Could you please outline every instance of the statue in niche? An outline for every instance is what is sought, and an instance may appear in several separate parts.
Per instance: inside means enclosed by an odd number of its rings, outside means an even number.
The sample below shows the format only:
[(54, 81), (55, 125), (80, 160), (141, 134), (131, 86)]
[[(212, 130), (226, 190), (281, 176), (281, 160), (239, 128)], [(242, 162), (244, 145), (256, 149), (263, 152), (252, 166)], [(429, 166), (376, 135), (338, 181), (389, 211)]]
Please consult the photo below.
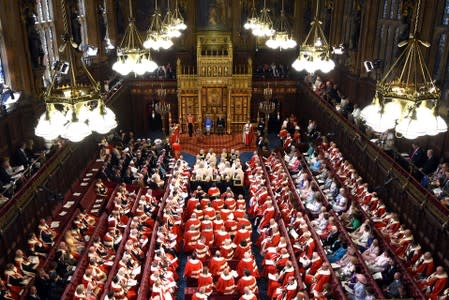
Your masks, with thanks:
[(104, 41), (106, 37), (107, 27), (107, 19), (106, 12), (102, 4), (99, 4), (98, 7), (98, 14), (99, 28), (100, 40), (103, 41)]
[(355, 50), (353, 49), (357, 49), (360, 34), (361, 20), (361, 11), (362, 9), (360, 1), (356, 0), (355, 0), (353, 5), (353, 9), (351, 15), (350, 39), (349, 48)]
[(414, 1), (408, 0), (402, 0), (400, 4), (401, 6), (401, 24), (399, 28), (400, 28), (399, 39), (398, 37), (399, 42), (405, 40), (409, 38), (410, 31), (412, 20), (412, 18), (414, 14), (415, 5)]
[(120, 0), (115, 0), (115, 13), (116, 17), (117, 31), (119, 35), (123, 35), (125, 31), (125, 23), (123, 13), (123, 8)]
[(211, 30), (221, 30), (225, 29), (230, 26), (228, 21), (230, 16), (230, 0), (198, 0), (197, 8), (197, 27), (202, 29)]
[(308, 35), (307, 34), (310, 30), (312, 21), (314, 16), (312, 10), (312, 2), (311, 0), (307, 0), (304, 4), (304, 17), (303, 15), (304, 21), (304, 35)]
[(69, 4), (69, 8), (70, 8), (69, 12), (70, 24), (72, 27), (72, 33), (73, 41), (79, 46), (83, 40), (82, 41), (81, 30), (81, 24), (79, 18), (79, 12), (77, 3), (74, 3), (74, 1), (70, 1)]
[(31, 60), (32, 66), (34, 68), (42, 67), (44, 64), (44, 58), (45, 54), (42, 45), (41, 38), (35, 27), (36, 19), (34, 10), (31, 7), (33, 6), (29, 6), (25, 8), (24, 13), (26, 28), (28, 41)]
[(329, 36), (330, 31), (330, 27), (332, 19), (332, 12), (334, 5), (333, 0), (329, 0), (325, 1), (325, 8), (324, 23), (324, 27), (323, 29), (326, 36)]

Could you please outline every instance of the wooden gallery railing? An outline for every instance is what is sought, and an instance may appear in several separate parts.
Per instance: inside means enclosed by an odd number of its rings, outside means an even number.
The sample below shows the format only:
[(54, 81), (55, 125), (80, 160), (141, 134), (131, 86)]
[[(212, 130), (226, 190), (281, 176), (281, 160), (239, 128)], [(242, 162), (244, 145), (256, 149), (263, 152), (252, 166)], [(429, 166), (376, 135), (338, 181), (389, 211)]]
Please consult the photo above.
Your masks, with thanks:
[[(21, 248), (26, 250), (28, 235), (35, 230), (40, 219), (50, 216), (53, 210), (60, 202), (56, 200), (52, 201), (53, 196), (46, 191), (38, 188), (44, 186), (49, 190), (67, 195), (72, 195), (72, 189), (82, 178), (83, 171), (91, 160), (95, 158), (97, 154), (97, 145), (99, 136), (93, 135), (79, 143), (67, 143), (49, 158), (33, 176), (27, 180), (17, 192), (0, 209), (0, 254), (0, 268), (4, 267), (5, 263), (13, 261), (15, 250)], [(120, 94), (122, 89), (119, 89), (109, 95), (108, 102), (114, 102), (115, 98)]]
[(355, 167), (360, 175), (368, 182), (370, 187), (377, 191), (380, 197), (388, 208), (400, 215), (401, 222), (413, 231), (415, 239), (433, 253), (434, 257), (439, 263), (449, 267), (449, 221), (448, 210), (428, 191), (423, 188), (415, 179), (384, 152), (370, 141), (363, 133), (350, 123), (329, 104), (318, 96), (302, 82), (299, 91), (298, 103), (301, 113), (299, 117), (306, 116), (306, 118), (316, 120), (322, 135), (330, 135), (344, 155)]

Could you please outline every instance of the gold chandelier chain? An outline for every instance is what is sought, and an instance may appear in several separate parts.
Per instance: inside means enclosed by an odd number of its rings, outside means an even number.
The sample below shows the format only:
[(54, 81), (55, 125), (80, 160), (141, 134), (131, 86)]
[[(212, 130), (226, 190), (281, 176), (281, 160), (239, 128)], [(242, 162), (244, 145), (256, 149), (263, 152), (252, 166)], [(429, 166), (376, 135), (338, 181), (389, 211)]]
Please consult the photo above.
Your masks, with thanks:
[(61, 0), (61, 5), (63, 21), (64, 32), (67, 33), (69, 32), (68, 24), (67, 15), (66, 9), (65, 2), (64, 0)]
[(130, 20), (133, 19), (133, 13), (132, 0), (129, 0), (129, 16)]
[(416, 15), (414, 27), (414, 36), (416, 36), (416, 34), (418, 26), (419, 16), (420, 12), (421, 0), (418, 0), (417, 5)]

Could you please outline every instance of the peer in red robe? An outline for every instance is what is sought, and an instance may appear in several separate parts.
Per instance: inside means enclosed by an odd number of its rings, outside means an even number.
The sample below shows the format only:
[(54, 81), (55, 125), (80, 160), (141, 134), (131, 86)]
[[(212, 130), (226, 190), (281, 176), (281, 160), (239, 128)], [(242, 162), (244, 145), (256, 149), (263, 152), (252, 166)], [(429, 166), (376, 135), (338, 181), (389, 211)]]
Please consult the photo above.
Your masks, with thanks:
[(217, 282), (216, 286), (216, 290), (221, 293), (225, 295), (229, 295), (234, 293), (236, 288), (235, 282), (233, 274), (229, 271), (229, 267), (223, 270), (223, 271), (220, 275)]
[(239, 260), (243, 258), (245, 253), (252, 250), (249, 243), (248, 245), (246, 241), (241, 241), (241, 243), (239, 244), (234, 252), (234, 259)]
[(244, 271), (246, 270), (250, 271), (250, 274), (255, 277), (258, 278), (260, 277), (256, 263), (251, 254), (251, 252), (247, 252), (244, 254), (244, 258), (240, 260), (237, 266), (237, 272), (239, 276), (243, 276), (244, 275)]
[(228, 260), (228, 261), (233, 259), (234, 254), (234, 250), (236, 247), (237, 246), (233, 243), (232, 243), (230, 239), (226, 239), (221, 246), (220, 249), (221, 256)]
[(201, 236), (202, 237), (205, 239), (205, 244), (209, 246), (210, 248), (214, 243), (214, 235), (213, 228), (210, 226), (206, 225), (204, 229), (202, 229)]
[(239, 230), (235, 234), (233, 242), (237, 245), (240, 245), (241, 241), (244, 241), (249, 242), (251, 237), (251, 233), (250, 231), (246, 229), (246, 225), (242, 225)]
[(322, 266), (317, 272), (314, 276), (310, 275), (306, 275), (305, 280), (306, 284), (311, 285), (311, 290), (313, 291), (322, 292), (324, 289), (325, 284), (329, 283), (331, 278), (331, 272), (329, 267), (327, 264), (323, 264)]
[(246, 287), (244, 290), (244, 291), (243, 295), (238, 299), (240, 300), (257, 300), (257, 297), (254, 292), (249, 289), (251, 288)]
[(227, 261), (220, 255), (220, 251), (217, 250), (215, 253), (215, 256), (210, 259), (209, 264), (209, 269), (213, 277), (215, 277), (219, 276), (224, 269), (228, 266)]
[(203, 288), (204, 290), (203, 294), (210, 295), (213, 291), (214, 286), (212, 274), (210, 273), (208, 268), (205, 266), (204, 265), (202, 272), (199, 274), (198, 279), (198, 287), (199, 289)]
[(221, 227), (220, 230), (216, 231), (215, 230), (214, 239), (214, 243), (217, 248), (220, 248), (222, 244), (223, 244), (225, 240), (230, 239), (230, 234), (226, 231), (224, 227)]
[(191, 197), (187, 202), (186, 211), (185, 209), (186, 217), (190, 217), (195, 209), (199, 203), (199, 199), (195, 197)]
[(257, 293), (258, 291), (257, 281), (255, 277), (251, 275), (250, 271), (245, 269), (244, 274), (238, 281), (237, 284), (237, 291), (240, 293), (244, 293), (245, 286), (246, 287), (248, 287), (253, 293)]
[(197, 279), (199, 275), (203, 268), (203, 265), (201, 261), (197, 259), (195, 254), (193, 253), (191, 257), (188, 260), (186, 264), (184, 272), (184, 276), (188, 278), (193, 278)]
[(194, 252), (196, 255), (197, 259), (204, 263), (206, 260), (210, 255), (209, 251), (209, 247), (210, 246), (206, 245), (206, 240), (204, 236), (202, 236), (196, 243), (194, 246), (195, 249)]
[(204, 288), (200, 287), (197, 292), (193, 294), (191, 299), (194, 300), (207, 300), (208, 298), (208, 294), (206, 293)]
[(437, 300), (440, 295), (448, 285), (448, 276), (447, 274), (441, 266), (438, 266), (435, 272), (432, 274), (425, 280), (421, 283), (421, 287), (425, 292), (427, 297), (432, 300)]
[(88, 296), (86, 290), (85, 286), (82, 284), (80, 284), (76, 287), (75, 292), (73, 298), (73, 300), (95, 300), (96, 298), (94, 295)]
[(192, 228), (196, 230), (199, 230), (201, 227), (202, 222), (199, 219), (196, 214), (197, 213), (192, 213), (191, 217), (185, 222), (185, 228), (189, 229), (187, 230), (192, 230)]
[(292, 277), (289, 277), (289, 280), (281, 287), (276, 290), (272, 297), (273, 298), (277, 300), (291, 300), (296, 296), (297, 292), (297, 282), (293, 275)]
[(184, 251), (188, 253), (192, 252), (197, 241), (200, 237), (200, 233), (193, 225), (189, 230), (184, 233)]
[(212, 185), (208, 190), (208, 195), (211, 197), (220, 197), (221, 192), (220, 191), (218, 187), (214, 184), (212, 184)]
[(422, 278), (425, 277), (429, 276), (433, 273), (435, 268), (435, 264), (432, 256), (430, 252), (426, 252), (419, 258), (411, 269), (411, 272)]
[(268, 201), (266, 209), (263, 212), (263, 216), (259, 225), (259, 230), (263, 228), (268, 225), (271, 219), (274, 219), (275, 215), (275, 210), (271, 202), (272, 201)]
[(314, 275), (318, 270), (321, 266), (323, 262), (320, 256), (317, 252), (313, 252), (311, 263), (307, 272), (307, 274)]

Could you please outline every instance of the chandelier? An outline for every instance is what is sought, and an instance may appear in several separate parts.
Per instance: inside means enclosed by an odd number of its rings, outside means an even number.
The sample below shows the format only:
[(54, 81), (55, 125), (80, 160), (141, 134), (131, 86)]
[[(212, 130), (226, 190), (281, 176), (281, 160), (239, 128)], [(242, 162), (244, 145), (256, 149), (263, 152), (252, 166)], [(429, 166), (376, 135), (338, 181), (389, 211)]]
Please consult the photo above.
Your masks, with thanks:
[(244, 25), (244, 29), (249, 30), (253, 30), (257, 28), (259, 18), (258, 18), (257, 14), (257, 10), (255, 4), (255, 0), (253, 0), (252, 3), (251, 11), (246, 23)]
[(268, 135), (268, 122), (270, 114), (274, 112), (275, 108), (275, 103), (271, 101), (272, 99), (273, 93), (273, 89), (268, 85), (263, 91), (263, 95), (264, 101), (259, 102), (259, 112), (263, 113), (265, 117), (264, 124), (264, 135), (266, 139)]
[(274, 35), (275, 34), (275, 30), (273, 28), (273, 23), (269, 15), (270, 11), (271, 10), (266, 7), (266, 0), (264, 0), (264, 5), (260, 13), (260, 15), (255, 22), (252, 29), (252, 33), (254, 36), (263, 38), (266, 37), (270, 37)]
[(128, 27), (121, 43), (117, 51), (117, 62), (114, 63), (112, 69), (122, 75), (125, 76), (132, 72), (136, 75), (142, 75), (147, 72), (152, 72), (156, 70), (158, 66), (155, 62), (151, 60), (150, 51), (143, 48), (143, 45), (141, 37), (137, 30), (134, 22), (132, 4), (132, 0), (129, 0), (130, 17)]
[(170, 48), (173, 46), (173, 42), (166, 33), (162, 31), (162, 18), (161, 13), (157, 5), (157, 0), (155, 2), (155, 7), (150, 26), (147, 33), (147, 38), (142, 45), (147, 49), (155, 49), (153, 50), (165, 49), (165, 50)]
[(167, 11), (164, 17), (162, 24), (162, 30), (168, 38), (177, 38), (181, 36), (181, 31), (186, 29), (187, 27), (184, 23), (184, 21), (179, 11), (177, 0), (176, 1), (176, 6), (173, 12), (171, 11), (170, 6), (170, 2), (171, 1), (167, 0)]
[(35, 135), (48, 140), (52, 140), (60, 136), (74, 142), (79, 142), (95, 131), (101, 134), (105, 134), (117, 126), (115, 115), (110, 109), (105, 106), (104, 100), (100, 93), (100, 86), (94, 79), (81, 59), (81, 65), (88, 79), (88, 83), (81, 83), (77, 80), (75, 72), (75, 49), (79, 47), (73, 40), (69, 24), (67, 21), (67, 14), (64, 0), (61, 0), (61, 6), (63, 13), (64, 30), (63, 43), (59, 49), (66, 62), (59, 62), (55, 65), (49, 87), (44, 94), (44, 99), (46, 106), (46, 110), (41, 116), (35, 129)]
[(371, 104), (364, 108), (361, 113), (361, 117), (365, 120), (366, 124), (371, 127), (374, 131), (381, 132), (395, 128), (398, 137), (402, 136), (408, 139), (414, 139), (420, 136), (429, 135), (434, 135), (447, 131), (447, 123), (437, 114), (440, 95), (440, 90), (435, 86), (423, 57), (421, 46), (430, 47), (430, 44), (422, 41), (416, 38), (416, 34), (420, 7), (420, 0), (418, 0), (413, 34), (405, 41), (403, 41), (397, 46), (402, 47), (406, 46), (404, 50), (384, 76), (376, 85), (376, 94)]
[(275, 49), (279, 48), (280, 50), (284, 50), (294, 48), (297, 44), (295, 40), (291, 38), (289, 30), (289, 24), (286, 16), (285, 15), (284, 4), (284, 0), (282, 0), (282, 5), (281, 12), (277, 27), (276, 32), (271, 38), (266, 41), (266, 46), (270, 48)]
[(178, 4), (178, 0), (176, 0), (175, 3), (175, 8), (172, 17), (172, 25), (176, 30), (183, 31), (187, 29), (187, 25), (185, 24), (184, 19), (181, 14), (179, 8)]
[(166, 119), (166, 115), (170, 113), (170, 107), (171, 109), (170, 103), (166, 103), (167, 90), (163, 88), (162, 87), (156, 90), (157, 99), (158, 98), (159, 100), (159, 102), (155, 104), (155, 111), (161, 115), (162, 126), (162, 130), (166, 135), (166, 125), (165, 127)]
[(316, 0), (316, 10), (314, 19), (311, 23), (311, 28), (300, 48), (299, 55), (292, 65), (295, 70), (300, 71), (304, 70), (309, 73), (313, 73), (319, 71), (326, 73), (330, 72), (335, 66), (334, 60), (330, 59), (331, 49), (330, 45), (329, 45), (322, 28), (322, 23), (319, 19), (318, 12), (319, 14), (319, 0)]

